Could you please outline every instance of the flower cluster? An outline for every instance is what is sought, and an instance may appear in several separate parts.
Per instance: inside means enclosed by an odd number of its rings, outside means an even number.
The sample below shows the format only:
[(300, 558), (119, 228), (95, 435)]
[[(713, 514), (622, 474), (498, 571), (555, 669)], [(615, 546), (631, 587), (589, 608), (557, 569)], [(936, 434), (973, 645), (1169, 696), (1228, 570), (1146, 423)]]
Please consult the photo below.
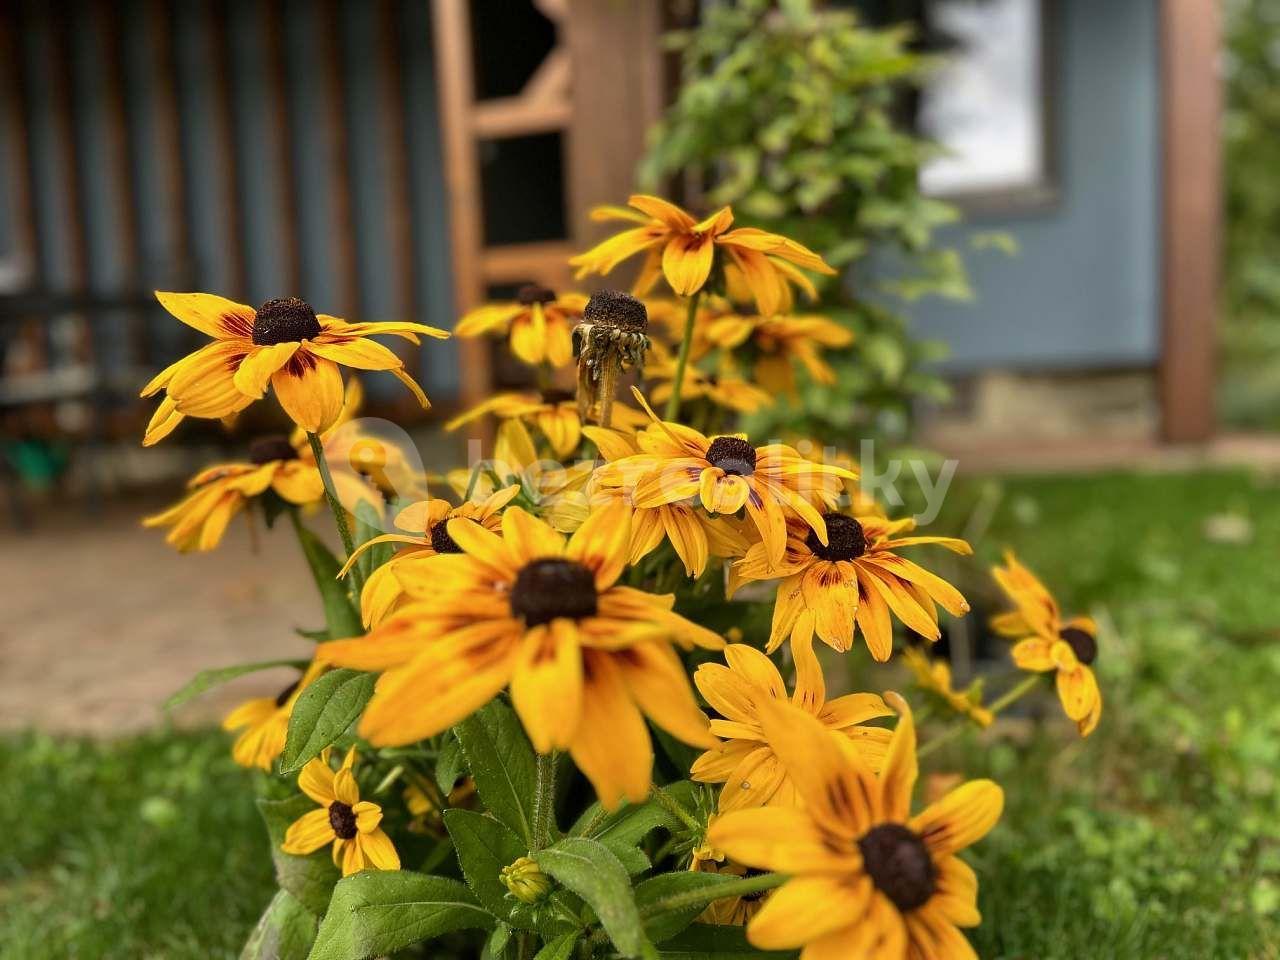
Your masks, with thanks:
[[(295, 681), (278, 694), (249, 700), (225, 718), (240, 765), (295, 777), (297, 793), (264, 801), (281, 884), (296, 909), (315, 912), (300, 957), (320, 938), (378, 956), (445, 932), (492, 930), (485, 955), (502, 955), (506, 938), (519, 937), (521, 956), (653, 956), (653, 938), (703, 937), (678, 953), (717, 952), (719, 931), (737, 925), (758, 950), (802, 950), (803, 960), (973, 956), (961, 929), (979, 924), (976, 874), (958, 855), (998, 823), (1004, 794), (991, 780), (973, 780), (913, 814), (919, 752), (913, 711), (899, 694), (850, 691), (844, 670), (830, 689), (823, 661), (887, 663), (899, 648), (919, 687), (964, 729), (996, 727), (997, 715), (1053, 671), (1064, 710), (1086, 736), (1098, 725), (1097, 628), (1088, 618), (1063, 619), (1045, 587), (1011, 555), (994, 575), (1014, 606), (991, 623), (1029, 679), (984, 707), (979, 684), (957, 693), (948, 662), (924, 652), (970, 604), (917, 546), (972, 555), (965, 540), (916, 533), (913, 519), (893, 519), (859, 488), (852, 459), (809, 438), (764, 442), (734, 428), (733, 416), (770, 404), (802, 375), (822, 383), (834, 376), (821, 351), (849, 349), (850, 333), (822, 315), (794, 315), (795, 291), (816, 295), (811, 275), (833, 273), (821, 257), (790, 239), (734, 224), (728, 207), (701, 220), (654, 196), (594, 214), (634, 225), (571, 261), (581, 274), (610, 272), (634, 253), (647, 254), (633, 289), (585, 295), (527, 285), (511, 303), (481, 306), (459, 321), (458, 336), (507, 335), (512, 353), (531, 368), (528, 387), (499, 394), (449, 420), (446, 430), (498, 421), (491, 459), (427, 474), (403, 445), (361, 432), (358, 383), (343, 384), (337, 366), (392, 372), (426, 404), (402, 359), (367, 336), (446, 336), (420, 323), (351, 323), (316, 313), (299, 299), (272, 300), (256, 310), (205, 294), (158, 294), (169, 312), (215, 339), (147, 385), (165, 395), (143, 442), (155, 443), (186, 417), (231, 418), (271, 388), (296, 432), (251, 442), (247, 460), (204, 469), (179, 504), (149, 519), (180, 550), (213, 550), (235, 515), (290, 516), (322, 597), (326, 623)], [(327, 501), (346, 553), (335, 557), (303, 522)]]

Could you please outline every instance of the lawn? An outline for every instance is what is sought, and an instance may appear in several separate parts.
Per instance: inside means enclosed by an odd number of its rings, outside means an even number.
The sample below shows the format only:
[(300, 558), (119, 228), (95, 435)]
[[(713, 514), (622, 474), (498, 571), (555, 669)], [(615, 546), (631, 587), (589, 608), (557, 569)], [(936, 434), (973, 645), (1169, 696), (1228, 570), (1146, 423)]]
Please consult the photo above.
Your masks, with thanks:
[[(1009, 545), (1057, 590), (1066, 607), (1095, 614), (1103, 628), (1098, 668), (1107, 706), (1098, 732), (1081, 744), (1049, 700), (1024, 713), (1016, 738), (995, 744), (961, 740), (928, 758), (927, 771), (992, 775), (1006, 786), (1010, 802), (1003, 823), (972, 855), (981, 879), (984, 922), (973, 941), (984, 958), (1271, 958), (1280, 956), (1280, 652), (1280, 488), (1274, 478), (1230, 472), (1035, 478), (957, 483), (938, 526), (954, 532), (967, 525), (980, 533), (979, 557), (964, 585), (979, 610), (996, 602), (978, 574)], [(29, 735), (0, 741), (0, 957), (205, 958), (234, 957), (274, 886), (249, 775), (231, 766), (222, 734), (157, 734), (106, 745)]]

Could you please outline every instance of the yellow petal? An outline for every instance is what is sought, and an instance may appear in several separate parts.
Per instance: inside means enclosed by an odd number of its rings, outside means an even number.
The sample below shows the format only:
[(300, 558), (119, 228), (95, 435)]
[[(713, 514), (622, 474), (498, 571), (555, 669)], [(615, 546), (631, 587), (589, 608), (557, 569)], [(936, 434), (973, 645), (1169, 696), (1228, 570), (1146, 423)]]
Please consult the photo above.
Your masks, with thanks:
[(584, 654), (584, 692), (581, 719), (570, 747), (573, 761), (591, 782), (603, 807), (609, 810), (615, 809), (624, 801), (639, 802), (649, 794), (653, 758), (652, 745), (641, 713), (629, 696), (619, 671), (609, 654), (590, 650)]
[(232, 337), (251, 337), (256, 312), (253, 308), (215, 295), (195, 292), (185, 293), (156, 291), (155, 296), (162, 306), (173, 316), (192, 327), (214, 338), (225, 339)]
[(233, 382), (240, 392), (254, 399), (261, 399), (273, 375), (288, 362), (302, 344), (298, 342), (286, 342), (273, 345), (254, 347), (241, 362), (234, 375)]
[(535, 749), (544, 754), (567, 747), (580, 719), (582, 702), (582, 655), (575, 626), (570, 620), (556, 619), (549, 624), (531, 628), (523, 638), (511, 681), (512, 702)]
[(724, 851), (732, 859), (750, 867), (787, 873), (843, 873), (858, 869), (862, 859), (851, 840), (846, 851), (837, 849), (805, 810), (786, 807), (761, 807), (734, 812), (718, 817), (709, 825), (707, 843)]
[(303, 793), (319, 804), (326, 807), (336, 799), (334, 788), (334, 774), (328, 765), (326, 757), (318, 757), (306, 763), (299, 775), (298, 784)]
[(314, 357), (304, 351), (299, 351), (287, 365), (272, 376), (271, 381), (278, 401), (293, 421), (304, 430), (318, 434), (328, 429), (341, 413), (344, 393), (341, 375), (336, 365), (326, 359)]
[(631, 508), (624, 502), (619, 500), (596, 509), (572, 536), (566, 550), (566, 557), (582, 564), (594, 572), (596, 589), (601, 592), (612, 586), (627, 566), (631, 532)]
[(655, 724), (686, 744), (705, 748), (715, 746), (716, 740), (709, 732), (708, 719), (697, 706), (686, 674), (679, 658), (669, 646), (654, 642), (644, 642), (614, 654), (614, 659), (631, 694), (642, 710)]
[(324, 807), (307, 813), (289, 826), (281, 848), (285, 853), (297, 856), (306, 856), (335, 840), (336, 836), (330, 823), (328, 808)]
[(872, 885), (869, 876), (801, 876), (790, 880), (771, 894), (750, 923), (749, 935), (752, 945), (765, 950), (785, 950), (798, 948), (829, 933), (849, 926), (859, 921), (870, 899)]
[(980, 840), (998, 821), (1003, 809), (1003, 791), (995, 782), (983, 779), (968, 782), (953, 790), (909, 822), (910, 828), (920, 835), (935, 857), (957, 852)]

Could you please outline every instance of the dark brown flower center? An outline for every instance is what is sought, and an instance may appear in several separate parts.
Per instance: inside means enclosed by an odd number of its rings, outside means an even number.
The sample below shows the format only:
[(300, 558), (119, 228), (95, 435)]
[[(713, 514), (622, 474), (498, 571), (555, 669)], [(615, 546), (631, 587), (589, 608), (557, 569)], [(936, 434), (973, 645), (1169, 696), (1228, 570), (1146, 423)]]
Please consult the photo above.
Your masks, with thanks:
[(249, 458), (252, 463), (260, 465), (275, 461), (299, 459), (296, 450), (284, 435), (269, 435), (253, 439), (249, 446)]
[(647, 309), (641, 301), (627, 293), (614, 290), (604, 290), (596, 293), (591, 296), (583, 312), (583, 323), (596, 324), (626, 332), (643, 333), (647, 332), (648, 322)]
[(295, 297), (268, 300), (257, 310), (253, 325), (252, 340), (256, 345), (269, 345), (311, 339), (320, 334), (321, 328), (315, 312), (308, 303)]
[(544, 404), (554, 405), (571, 401), (575, 399), (575, 393), (566, 390), (555, 388), (549, 388), (541, 391), (541, 399)]
[(936, 870), (923, 840), (902, 824), (886, 823), (874, 827), (858, 841), (865, 869), (877, 888), (884, 894), (903, 912), (913, 910), (925, 904), (934, 893), (936, 882)]
[(861, 525), (856, 519), (843, 514), (829, 512), (822, 515), (827, 526), (828, 544), (824, 546), (818, 538), (816, 532), (810, 530), (806, 538), (806, 546), (818, 557), (827, 561), (845, 561), (855, 559), (864, 554), (867, 546), (865, 534)]
[(509, 601), (512, 614), (524, 619), (527, 628), (548, 623), (557, 618), (579, 619), (596, 615), (599, 607), (593, 572), (578, 562), (555, 558), (533, 560), (521, 569), (511, 590)]
[(1095, 637), (1084, 630), (1076, 627), (1067, 627), (1059, 632), (1059, 637), (1069, 645), (1080, 663), (1090, 665), (1096, 660), (1098, 653), (1098, 645)]
[(531, 305), (535, 303), (546, 303), (553, 302), (556, 298), (555, 292), (548, 288), (537, 284), (527, 284), (520, 287), (517, 293), (517, 301), (523, 305)]
[(284, 688), (276, 697), (275, 702), (276, 707), (281, 707), (286, 703), (289, 698), (297, 689), (301, 680), (297, 680)]
[(350, 805), (339, 801), (335, 801), (328, 807), (329, 822), (337, 837), (346, 840), (355, 837), (357, 832), (356, 819), (353, 809)]
[(448, 522), (447, 518), (435, 524), (430, 531), (430, 539), (432, 547), (436, 553), (445, 554), (458, 554), (463, 552), (461, 548), (450, 535), (447, 528)]
[(738, 437), (722, 436), (713, 440), (707, 450), (706, 458), (708, 462), (724, 471), (727, 475), (740, 476), (750, 476), (754, 474), (757, 458), (756, 449), (747, 441)]

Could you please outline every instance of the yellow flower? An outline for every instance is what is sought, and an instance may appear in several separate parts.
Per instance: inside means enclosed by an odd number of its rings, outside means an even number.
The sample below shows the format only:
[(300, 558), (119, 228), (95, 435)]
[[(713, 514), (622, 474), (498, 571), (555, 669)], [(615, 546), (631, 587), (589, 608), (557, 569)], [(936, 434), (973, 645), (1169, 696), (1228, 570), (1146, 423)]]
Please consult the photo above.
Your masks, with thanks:
[[(501, 419), (516, 419), (536, 427), (548, 441), (555, 456), (565, 458), (571, 456), (579, 446), (583, 426), (575, 393), (558, 389), (545, 389), (537, 392), (511, 392), (498, 394), (454, 418), (445, 425), (446, 431), (452, 431), (485, 415), (492, 414)], [(647, 422), (647, 418), (641, 413), (622, 404), (613, 405), (613, 421), (616, 426), (631, 431)]]
[(634, 291), (642, 297), (663, 274), (674, 293), (688, 297), (701, 290), (712, 272), (717, 250), (727, 255), (756, 300), (760, 313), (774, 314), (790, 294), (788, 284), (794, 271), (790, 264), (828, 275), (836, 273), (819, 255), (793, 240), (754, 228), (729, 229), (733, 222), (733, 212), (727, 205), (700, 223), (685, 211), (658, 197), (636, 194), (627, 199), (630, 209), (607, 205), (592, 210), (592, 220), (622, 220), (640, 224), (614, 236), (570, 260), (580, 277), (593, 273), (604, 275), (637, 252), (649, 251)]
[(709, 828), (708, 841), (734, 859), (752, 867), (789, 874), (791, 878), (773, 892), (746, 929), (750, 943), (765, 950), (802, 948), (801, 960), (844, 960), (861, 957), (896, 960), (977, 958), (960, 928), (979, 925), (976, 875), (956, 854), (981, 839), (996, 823), (1003, 809), (1003, 790), (990, 780), (969, 781), (913, 817), (910, 813), (911, 793), (917, 777), (915, 730), (908, 706), (892, 692), (885, 695), (900, 715), (881, 774), (876, 777), (856, 751), (847, 748), (810, 714), (790, 704), (772, 701), (761, 704), (761, 720), (765, 736), (787, 769), (805, 806), (798, 808), (769, 807), (739, 811), (722, 816)]
[(192, 477), (188, 484), (191, 493), (172, 507), (143, 519), (144, 527), (169, 527), (165, 540), (181, 552), (214, 550), (220, 542), (230, 521), (251, 500), (271, 490), (289, 503), (303, 505), (319, 501), (324, 495), (323, 484), (309, 449), (296, 449), (284, 436), (266, 436), (253, 441), (249, 447), (249, 462), (233, 462), (211, 466)]
[(551, 888), (551, 882), (531, 857), (521, 857), (501, 869), (499, 877), (502, 883), (515, 898), (524, 904), (533, 904), (545, 897)]
[[(694, 674), (694, 684), (720, 718), (711, 720), (711, 732), (723, 740), (696, 760), (691, 769), (693, 781), (725, 784), (719, 796), (719, 813), (763, 805), (796, 806), (799, 801), (794, 782), (764, 736), (760, 721), (760, 704), (768, 700), (788, 700), (785, 685), (778, 670), (766, 655), (748, 645), (732, 644), (724, 648), (727, 665), (703, 663)], [(867, 693), (848, 694), (827, 703), (822, 669), (812, 649), (812, 626), (805, 640), (793, 644), (797, 672), (795, 690), (789, 700), (817, 718), (829, 731), (855, 746), (873, 771), (881, 767), (890, 732), (882, 728), (862, 726), (869, 719), (892, 715), (880, 696)]]
[(223, 419), (263, 397), (269, 384), (284, 410), (297, 425), (310, 432), (320, 433), (337, 421), (343, 406), (343, 388), (339, 365), (360, 369), (390, 371), (412, 391), (424, 408), (429, 405), (425, 394), (404, 368), (402, 359), (385, 347), (367, 338), (372, 335), (396, 335), (418, 344), (418, 334), (447, 338), (446, 331), (411, 322), (355, 323), (317, 313), (309, 305), (296, 298), (270, 300), (257, 309), (210, 294), (156, 292), (157, 300), (176, 318), (215, 340), (169, 366), (145, 386), (140, 395), (147, 398), (164, 389), (166, 394), (148, 426), (143, 443), (150, 446), (169, 434), (187, 416)]
[[(760, 910), (768, 891), (739, 897), (722, 898), (711, 903), (698, 917), (701, 922), (710, 924), (743, 926)], [(711, 873), (734, 878), (746, 878), (760, 875), (761, 872), (727, 860), (722, 851), (705, 844), (693, 851), (690, 867), (691, 872)], [(711, 823), (716, 822), (713, 816)]]
[(877, 516), (852, 517), (831, 511), (823, 515), (829, 539), (824, 544), (804, 522), (793, 519), (787, 523), (784, 558), (774, 562), (763, 545), (754, 545), (731, 570), (730, 593), (743, 582), (781, 577), (774, 609), (771, 636), (767, 648), (771, 653), (795, 630), (803, 612), (812, 612), (817, 636), (841, 653), (851, 649), (856, 628), (860, 628), (872, 656), (879, 661), (888, 661), (893, 647), (890, 611), (914, 631), (933, 641), (940, 636), (935, 602), (957, 617), (968, 611), (970, 605), (952, 585), (894, 552), (900, 548), (918, 544), (937, 544), (965, 556), (973, 552), (964, 540), (940, 537), (897, 537), (915, 528), (912, 519), (889, 521)]
[(337, 576), (344, 577), (361, 554), (377, 544), (396, 543), (404, 545), (390, 560), (376, 568), (366, 581), (361, 594), (361, 615), (365, 626), (375, 626), (396, 610), (406, 596), (395, 571), (401, 562), (412, 557), (426, 557), (441, 553), (457, 553), (461, 550), (448, 535), (447, 521), (457, 518), (472, 521), (494, 532), (500, 529), (500, 511), (521, 492), (517, 484), (494, 492), (480, 501), (467, 501), (456, 507), (441, 498), (416, 502), (404, 508), (395, 518), (395, 525), (411, 534), (385, 534), (373, 538), (358, 546)]
[(253, 698), (242, 703), (230, 712), (221, 723), (225, 731), (241, 731), (233, 745), (232, 754), (235, 763), (245, 767), (256, 767), (269, 772), (284, 749), (290, 715), (298, 697), (305, 688), (326, 670), (325, 665), (313, 661), (298, 680), (286, 687), (275, 697)]
[(1096, 727), (1102, 711), (1102, 697), (1092, 666), (1098, 654), (1097, 625), (1091, 618), (1082, 616), (1063, 620), (1057, 603), (1045, 586), (1010, 552), (1006, 552), (1006, 567), (994, 566), (993, 575), (1015, 606), (1015, 610), (993, 617), (990, 626), (1000, 634), (1017, 640), (1012, 650), (1013, 659), (1020, 669), (1036, 672), (1056, 671), (1056, 687), (1064, 712), (1076, 723), (1081, 736), (1088, 736)]
[(794, 367), (798, 362), (815, 382), (821, 384), (835, 384), (836, 374), (822, 357), (822, 349), (847, 347), (853, 340), (853, 332), (822, 315), (788, 316), (746, 316), (730, 313), (715, 318), (706, 325), (704, 336), (711, 345), (728, 350), (738, 348), (749, 341), (760, 354), (754, 365), (754, 378), (766, 391), (794, 395), (796, 391)]
[(466, 314), (457, 324), (454, 331), (458, 336), (468, 338), (510, 331), (509, 347), (515, 356), (529, 365), (545, 363), (558, 367), (568, 364), (572, 358), (571, 329), (580, 317), (587, 302), (587, 296), (576, 293), (557, 294), (547, 288), (532, 284), (519, 288), (516, 301), (484, 305)]
[(603, 483), (625, 489), (633, 506), (645, 508), (696, 500), (710, 514), (736, 514), (742, 508), (760, 533), (768, 557), (780, 562), (787, 545), (787, 517), (797, 516), (810, 526), (821, 544), (828, 542), (824, 515), (809, 502), (809, 496), (833, 505), (842, 479), (855, 476), (842, 468), (810, 462), (791, 447), (778, 443), (756, 448), (740, 433), (710, 437), (683, 425), (659, 420), (637, 389), (634, 394), (655, 422), (636, 437), (641, 453), (616, 460), (599, 469)]
[(626, 566), (630, 533), (628, 508), (618, 504), (594, 511), (568, 542), (547, 524), (512, 506), (502, 516), (502, 538), (470, 521), (449, 520), (446, 531), (464, 552), (404, 561), (396, 575), (414, 600), (364, 638), (322, 644), (317, 655), (326, 662), (363, 670), (384, 671), (359, 725), (360, 734), (378, 747), (408, 744), (444, 731), (510, 686), (511, 701), (537, 751), (567, 749), (607, 808), (648, 794), (653, 754), (644, 715), (682, 741), (706, 748), (714, 743), (671, 642), (721, 649), (723, 639), (673, 612), (673, 596), (656, 596), (616, 583)]
[(298, 856), (308, 855), (331, 843), (333, 860), (346, 877), (366, 869), (400, 870), (400, 859), (391, 840), (381, 828), (382, 810), (377, 804), (360, 800), (359, 788), (352, 771), (356, 753), (354, 747), (349, 751), (336, 775), (329, 765), (330, 752), (327, 747), (321, 755), (304, 766), (298, 781), (301, 791), (320, 805), (320, 809), (307, 813), (290, 825), (281, 848), (285, 853)]
[[(744, 413), (753, 413), (773, 404), (776, 398), (767, 391), (738, 377), (730, 366), (722, 364), (720, 373), (706, 373), (691, 363), (685, 367), (681, 397), (686, 401), (701, 398), (705, 398), (718, 406)], [(675, 378), (676, 363), (665, 347), (655, 344), (651, 350), (650, 362), (646, 372), (649, 379), (657, 381), (651, 393), (655, 403), (664, 403), (671, 395)]]
[(975, 681), (967, 691), (961, 692), (953, 689), (950, 665), (944, 660), (932, 660), (918, 647), (909, 647), (903, 651), (903, 658), (914, 676), (918, 687), (939, 697), (954, 711), (969, 718), (980, 727), (985, 728), (994, 721), (993, 713), (981, 705), (981, 681)]
[[(634, 564), (657, 548), (665, 539), (669, 540), (690, 577), (700, 577), (705, 570), (709, 557), (741, 557), (749, 544), (729, 518), (713, 518), (685, 503), (664, 504), (654, 507), (636, 507), (622, 478), (603, 470), (596, 470), (588, 498), (592, 504), (621, 500), (631, 508), (631, 537), (629, 562)], [(596, 444), (601, 456), (609, 463), (631, 457), (633, 464), (657, 465), (659, 460), (636, 460), (641, 452), (637, 440), (618, 431), (597, 427), (586, 427), (583, 432)]]

